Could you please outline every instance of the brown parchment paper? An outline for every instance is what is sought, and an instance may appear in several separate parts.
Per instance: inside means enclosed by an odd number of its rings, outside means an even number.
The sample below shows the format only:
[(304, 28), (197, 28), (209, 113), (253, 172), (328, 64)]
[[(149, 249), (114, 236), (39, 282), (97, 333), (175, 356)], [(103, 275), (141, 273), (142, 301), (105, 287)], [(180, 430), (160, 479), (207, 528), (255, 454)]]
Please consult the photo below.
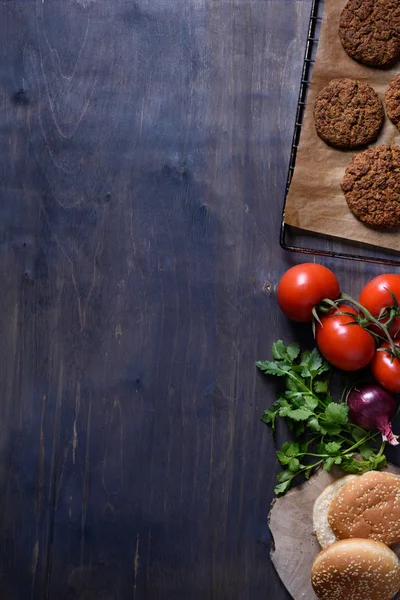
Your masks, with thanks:
[[(396, 64), (394, 68), (383, 70), (364, 66), (351, 59), (343, 49), (338, 35), (339, 17), (348, 0), (325, 0), (323, 19), (315, 64), (311, 82), (293, 177), (287, 199), (284, 219), (287, 224), (304, 230), (390, 249), (400, 251), (400, 228), (382, 231), (374, 230), (362, 224), (349, 210), (340, 185), (346, 169), (353, 157), (363, 149), (355, 151), (343, 151), (334, 149), (323, 142), (316, 133), (313, 116), (313, 108), (316, 96), (331, 79), (339, 77), (348, 77), (364, 81), (373, 87), (383, 102), (386, 89), (390, 81), (400, 70), (400, 63)], [(385, 116), (385, 123), (375, 144), (400, 144), (400, 132)]]

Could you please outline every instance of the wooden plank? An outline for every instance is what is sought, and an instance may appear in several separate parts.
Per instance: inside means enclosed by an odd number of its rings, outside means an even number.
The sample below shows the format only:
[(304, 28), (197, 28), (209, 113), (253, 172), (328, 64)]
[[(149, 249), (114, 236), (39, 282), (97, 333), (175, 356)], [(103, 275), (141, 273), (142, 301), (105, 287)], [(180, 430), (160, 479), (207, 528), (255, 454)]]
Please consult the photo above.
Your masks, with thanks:
[(276, 468), (272, 441), (258, 419), (274, 392), (254, 370), (254, 361), (267, 355), (273, 338), (294, 334), (277, 310), (274, 292), (278, 278), (292, 259), (278, 248), (278, 232), (310, 4), (310, 0), (138, 0), (20, 1), (0, 3), (1, 59), (0, 107), (1, 129), (1, 204), (0, 269), (4, 291), (0, 299), (3, 340), (0, 367), (2, 542), (0, 553), (2, 596), (8, 600), (24, 598), (174, 600), (287, 598), (268, 558), (270, 539), (266, 520)]

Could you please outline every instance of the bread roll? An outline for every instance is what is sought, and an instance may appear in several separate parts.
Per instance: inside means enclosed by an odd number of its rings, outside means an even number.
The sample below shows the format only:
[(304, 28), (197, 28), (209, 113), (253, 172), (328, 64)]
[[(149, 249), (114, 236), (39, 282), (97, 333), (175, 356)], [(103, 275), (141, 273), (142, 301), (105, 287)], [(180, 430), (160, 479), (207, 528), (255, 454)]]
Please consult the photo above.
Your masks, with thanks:
[(338, 540), (328, 521), (328, 514), (332, 500), (343, 486), (357, 477), (356, 475), (349, 475), (340, 478), (334, 481), (324, 489), (324, 490), (316, 500), (313, 509), (313, 526), (318, 542), (323, 549)]
[(391, 600), (400, 588), (400, 562), (395, 553), (383, 543), (372, 540), (354, 538), (346, 540), (339, 540), (320, 552), (315, 559), (312, 567), (311, 582), (315, 593), (320, 600)]
[(330, 503), (328, 514), (328, 522), (334, 534), (338, 539), (357, 538), (369, 538), (390, 545), (400, 541), (400, 476), (387, 472), (370, 471), (348, 482), (336, 493)]

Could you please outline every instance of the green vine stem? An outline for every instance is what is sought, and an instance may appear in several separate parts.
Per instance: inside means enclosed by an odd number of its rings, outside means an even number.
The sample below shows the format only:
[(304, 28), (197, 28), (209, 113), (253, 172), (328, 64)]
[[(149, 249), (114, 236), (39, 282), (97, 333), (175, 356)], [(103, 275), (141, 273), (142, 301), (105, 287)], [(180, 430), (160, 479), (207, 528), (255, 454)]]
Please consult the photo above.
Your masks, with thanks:
[[(366, 328), (366, 325), (373, 324), (383, 332), (383, 336), (378, 335), (370, 331), (371, 335), (384, 339), (389, 343), (392, 355), (397, 357), (399, 353), (389, 331), (387, 323), (383, 323), (372, 315), (364, 306), (347, 294), (342, 292), (337, 300), (333, 301), (330, 299), (324, 299), (318, 306), (318, 310), (325, 313), (330, 311), (335, 308), (337, 309), (339, 304), (344, 301), (352, 305), (361, 312), (364, 318), (362, 323), (355, 318), (354, 323), (356, 323), (365, 328)], [(393, 320), (396, 315), (395, 311), (390, 311), (391, 313), (389, 319), (389, 328), (390, 326), (390, 319)], [(317, 314), (317, 311), (313, 311), (314, 318), (321, 324), (321, 322)], [(341, 314), (354, 317), (355, 315), (341, 311)]]

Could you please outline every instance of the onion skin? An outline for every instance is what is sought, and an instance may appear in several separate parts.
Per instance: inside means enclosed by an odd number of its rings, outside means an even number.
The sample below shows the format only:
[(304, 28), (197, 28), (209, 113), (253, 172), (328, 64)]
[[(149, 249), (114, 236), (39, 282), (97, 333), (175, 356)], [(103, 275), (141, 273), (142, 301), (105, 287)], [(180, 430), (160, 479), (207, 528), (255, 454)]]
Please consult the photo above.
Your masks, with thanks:
[(347, 394), (346, 401), (349, 408), (349, 415), (352, 422), (363, 429), (369, 430), (378, 429), (382, 434), (382, 439), (392, 445), (399, 445), (398, 436), (393, 433), (390, 422), (396, 415), (398, 404), (394, 396), (387, 391), (376, 384), (360, 384), (350, 389)]

